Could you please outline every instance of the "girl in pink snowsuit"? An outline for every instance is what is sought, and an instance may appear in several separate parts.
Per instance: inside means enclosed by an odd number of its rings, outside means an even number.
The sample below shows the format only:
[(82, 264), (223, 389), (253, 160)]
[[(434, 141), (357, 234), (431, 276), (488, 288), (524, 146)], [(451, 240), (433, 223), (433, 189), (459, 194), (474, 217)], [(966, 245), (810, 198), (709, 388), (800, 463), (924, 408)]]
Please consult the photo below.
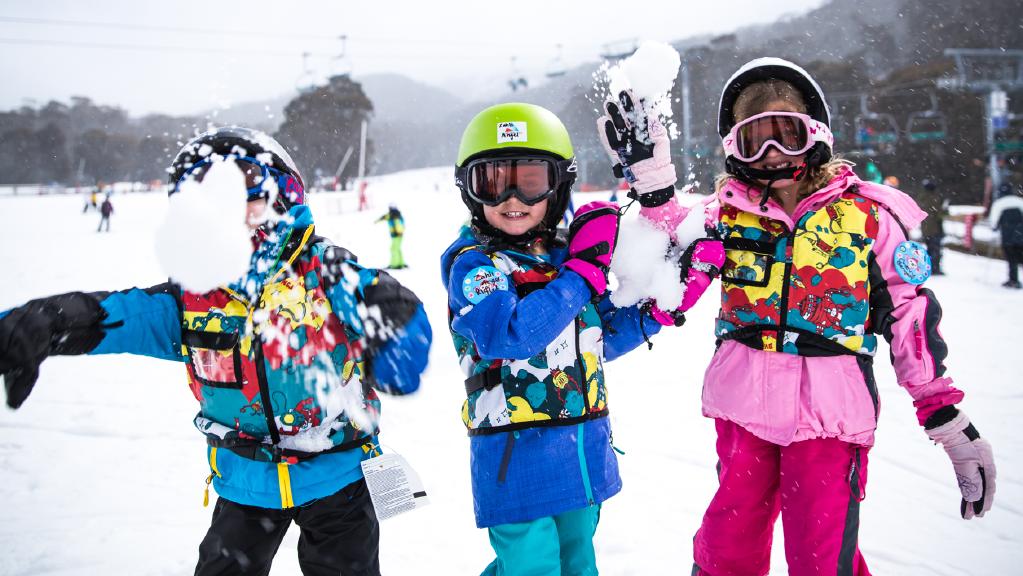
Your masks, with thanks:
[(829, 109), (817, 84), (802, 68), (780, 59), (762, 58), (744, 65), (727, 83), (721, 97), (719, 128), (726, 155), (726, 174), (718, 180), (716, 199), (707, 206), (707, 222), (723, 240), (726, 258), (722, 268), (722, 303), (715, 330), (719, 345), (704, 377), (703, 414), (716, 420), (719, 486), (694, 540), (695, 574), (719, 576), (768, 574), (774, 521), (781, 513), (790, 575), (869, 575), (857, 544), (859, 503), (864, 499), (869, 449), (873, 443), (879, 403), (871, 365), (879, 334), (889, 342), (898, 383), (912, 395), (920, 424), (949, 454), (960, 485), (962, 517), (980, 516), (991, 507), (996, 476), (990, 446), (955, 406), (964, 397), (945, 373), (946, 346), (937, 328), (941, 310), (933, 293), (922, 285), (931, 272), (925, 246), (907, 240), (907, 233), (926, 216), (909, 197), (896, 189), (859, 180), (847, 162), (832, 158)]

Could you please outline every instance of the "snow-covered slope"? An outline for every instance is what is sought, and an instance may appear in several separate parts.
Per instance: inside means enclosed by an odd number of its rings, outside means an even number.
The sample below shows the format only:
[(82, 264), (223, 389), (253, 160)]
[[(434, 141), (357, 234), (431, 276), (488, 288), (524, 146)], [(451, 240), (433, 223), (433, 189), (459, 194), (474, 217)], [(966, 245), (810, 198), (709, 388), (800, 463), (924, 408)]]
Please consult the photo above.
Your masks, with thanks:
[[(0, 408), (0, 575), (174, 575), (191, 573), (212, 509), (201, 506), (207, 468), (203, 438), (190, 424), (196, 408), (180, 365), (140, 357), (53, 358), (45, 364), (35, 393), (17, 413)], [(967, 522), (958, 518), (958, 495), (951, 466), (941, 448), (931, 445), (916, 423), (909, 396), (896, 386), (885, 349), (878, 353), (877, 372), (883, 407), (862, 516), (860, 544), (874, 574), (927, 575), (1019, 574), (1023, 559), (1023, 441), (1019, 432), (1023, 403), (1023, 371), (1019, 364), (1023, 295), (1000, 288), (1005, 263), (947, 253), (947, 275), (929, 283), (946, 307), (942, 330), (950, 345), (949, 373), (968, 394), (962, 406), (993, 445), (999, 469), (996, 505), (986, 518)], [(356, 252), (364, 264), (381, 266), (387, 263), (389, 240), (385, 225), (373, 223), (393, 200), (403, 210), (407, 224), (406, 258), (413, 267), (394, 274), (414, 289), (425, 303), (436, 333), (431, 365), (418, 395), (384, 399), (382, 440), (388, 450), (403, 453), (427, 484), (432, 506), (382, 523), (381, 557), (384, 574), (477, 575), (492, 557), (485, 531), (473, 527), (466, 439), (459, 417), (463, 383), (446, 330), (445, 294), (439, 280), (439, 256), (466, 215), (446, 167), (377, 177), (368, 188), (374, 209), (357, 213), (354, 194), (313, 195), (311, 201), (321, 233)], [(642, 348), (607, 366), (611, 411), (625, 486), (623, 492), (605, 504), (596, 538), (600, 570), (607, 575), (687, 574), (691, 565), (691, 540), (715, 487), (713, 425), (700, 415), (700, 381), (713, 349), (714, 298), (706, 298), (691, 312), (685, 327), (657, 337), (652, 352)], [(70, 290), (99, 290), (151, 285), (164, 280), (153, 255), (152, 236), (167, 200), (160, 194), (116, 195), (111, 234), (96, 234), (97, 214), (82, 215), (80, 197), (0, 197), (0, 310), (35, 296)], [(298, 531), (292, 529), (279, 552), (272, 575), (300, 574), (294, 555)], [(779, 523), (772, 574), (786, 574)], [(594, 194), (577, 196), (576, 205), (606, 196)]]

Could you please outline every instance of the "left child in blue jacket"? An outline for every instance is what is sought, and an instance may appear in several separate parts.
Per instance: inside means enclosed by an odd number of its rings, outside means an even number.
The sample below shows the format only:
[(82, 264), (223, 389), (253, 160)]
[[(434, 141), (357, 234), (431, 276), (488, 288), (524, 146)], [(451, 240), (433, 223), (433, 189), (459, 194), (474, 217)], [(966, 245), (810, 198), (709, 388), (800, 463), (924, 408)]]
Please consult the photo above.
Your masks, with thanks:
[(311, 213), (305, 204), (301, 175), (285, 150), (267, 135), (235, 126), (204, 133), (184, 146), (172, 164), (172, 194), (187, 179), (201, 180), (213, 162), (233, 161), (245, 174), (250, 214), (265, 212), (268, 204), (282, 217), (251, 225), (254, 250), (246, 278), (200, 295), (170, 282), (144, 289), (89, 293), (75, 292), (35, 300), (0, 314), (0, 368), (9, 407), (18, 408), (31, 392), (42, 361), (50, 355), (129, 353), (184, 362), (191, 390), (201, 407), (193, 423), (207, 437), (210, 481), (219, 495), (209, 531), (200, 546), (196, 575), (267, 573), (280, 542), (292, 521), (300, 526), (299, 562), (305, 574), (378, 575), (379, 527), (359, 464), (376, 453), (380, 403), (375, 390), (401, 395), (417, 391), (433, 337), (421, 303), (414, 294), (385, 273), (359, 266), (350, 252), (315, 234)]

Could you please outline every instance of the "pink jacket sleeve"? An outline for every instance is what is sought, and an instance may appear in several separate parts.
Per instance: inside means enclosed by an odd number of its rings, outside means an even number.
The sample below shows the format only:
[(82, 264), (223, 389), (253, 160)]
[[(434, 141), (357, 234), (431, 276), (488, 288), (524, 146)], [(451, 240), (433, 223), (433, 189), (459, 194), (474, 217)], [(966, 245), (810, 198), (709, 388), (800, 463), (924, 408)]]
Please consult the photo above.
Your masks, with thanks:
[(870, 318), (874, 331), (883, 335), (890, 345), (893, 364), (899, 384), (907, 390), (914, 400), (919, 422), (922, 426), (929, 416), (942, 407), (955, 404), (962, 400), (964, 393), (952, 386), (952, 380), (945, 376), (944, 360), (947, 354), (947, 347), (939, 329), (942, 310), (933, 292), (922, 285), (915, 285), (904, 280), (895, 269), (895, 252), (897, 247), (908, 239), (902, 226), (888, 210), (880, 208), (878, 238), (872, 251), (871, 269)]

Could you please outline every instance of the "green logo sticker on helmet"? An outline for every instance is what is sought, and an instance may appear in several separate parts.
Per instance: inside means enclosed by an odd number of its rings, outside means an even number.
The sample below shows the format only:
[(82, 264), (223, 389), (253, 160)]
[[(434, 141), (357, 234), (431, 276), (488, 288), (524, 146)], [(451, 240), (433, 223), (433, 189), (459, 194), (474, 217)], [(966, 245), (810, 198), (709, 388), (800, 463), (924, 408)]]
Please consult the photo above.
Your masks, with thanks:
[(497, 124), (497, 144), (512, 142), (527, 142), (527, 122), (502, 122)]

